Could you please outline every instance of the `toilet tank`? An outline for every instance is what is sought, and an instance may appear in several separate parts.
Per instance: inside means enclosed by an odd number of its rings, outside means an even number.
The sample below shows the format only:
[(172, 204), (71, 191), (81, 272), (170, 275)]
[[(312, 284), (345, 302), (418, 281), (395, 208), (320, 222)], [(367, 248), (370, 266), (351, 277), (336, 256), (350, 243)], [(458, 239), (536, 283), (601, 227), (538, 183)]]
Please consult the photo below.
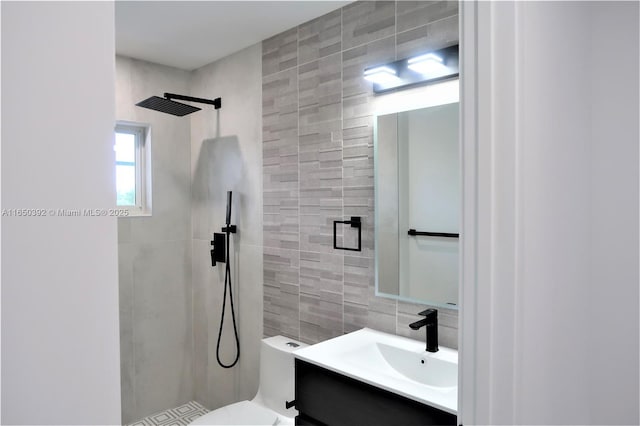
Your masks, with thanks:
[(296, 417), (297, 411), (293, 408), (285, 409), (285, 401), (292, 401), (294, 398), (294, 359), (293, 352), (298, 349), (309, 346), (298, 341), (282, 336), (267, 337), (261, 341), (260, 358), (260, 379), (259, 390), (253, 401), (273, 410), (282, 415), (289, 417)]

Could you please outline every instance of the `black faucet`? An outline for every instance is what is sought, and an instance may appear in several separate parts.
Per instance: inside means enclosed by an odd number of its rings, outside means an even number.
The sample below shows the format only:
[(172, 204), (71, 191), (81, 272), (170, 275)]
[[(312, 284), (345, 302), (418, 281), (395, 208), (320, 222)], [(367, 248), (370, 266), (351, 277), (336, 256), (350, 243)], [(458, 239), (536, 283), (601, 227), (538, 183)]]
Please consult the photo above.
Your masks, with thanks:
[(412, 330), (417, 330), (426, 325), (426, 351), (431, 352), (436, 352), (439, 350), (438, 345), (438, 330), (437, 309), (426, 309), (418, 314), (426, 317), (409, 325)]

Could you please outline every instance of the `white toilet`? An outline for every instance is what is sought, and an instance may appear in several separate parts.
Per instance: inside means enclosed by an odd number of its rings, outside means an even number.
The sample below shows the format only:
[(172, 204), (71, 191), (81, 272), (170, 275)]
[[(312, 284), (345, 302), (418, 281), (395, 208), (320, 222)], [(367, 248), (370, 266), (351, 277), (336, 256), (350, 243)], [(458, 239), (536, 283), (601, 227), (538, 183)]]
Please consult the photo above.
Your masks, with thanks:
[(219, 408), (193, 421), (190, 425), (294, 425), (297, 412), (293, 407), (286, 409), (285, 402), (294, 400), (294, 358), (292, 352), (307, 345), (297, 341), (281, 336), (262, 339), (260, 353), (260, 380), (258, 392), (252, 401), (243, 401)]

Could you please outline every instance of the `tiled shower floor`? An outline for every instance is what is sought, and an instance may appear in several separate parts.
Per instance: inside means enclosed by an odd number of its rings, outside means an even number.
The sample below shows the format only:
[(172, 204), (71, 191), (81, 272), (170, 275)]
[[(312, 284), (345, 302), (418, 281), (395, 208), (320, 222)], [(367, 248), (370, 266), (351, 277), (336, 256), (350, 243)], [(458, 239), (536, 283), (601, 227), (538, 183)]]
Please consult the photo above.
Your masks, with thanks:
[(151, 415), (131, 424), (130, 426), (185, 426), (197, 418), (210, 411), (197, 402), (192, 401), (181, 406)]

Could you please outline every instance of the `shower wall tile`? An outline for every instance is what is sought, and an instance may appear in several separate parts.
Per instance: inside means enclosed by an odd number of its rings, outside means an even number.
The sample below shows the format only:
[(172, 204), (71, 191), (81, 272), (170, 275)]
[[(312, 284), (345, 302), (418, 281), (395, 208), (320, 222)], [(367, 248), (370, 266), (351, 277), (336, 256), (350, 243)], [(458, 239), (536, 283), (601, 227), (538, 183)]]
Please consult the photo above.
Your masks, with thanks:
[(370, 42), (374, 40), (395, 34), (395, 2), (391, 1), (359, 1), (343, 7), (343, 50)]
[(191, 283), (191, 251), (189, 242), (166, 242), (164, 243), (142, 243), (132, 247), (134, 292), (133, 299), (137, 304), (133, 315), (133, 347), (136, 395), (135, 399), (136, 409), (141, 413), (153, 413), (168, 407), (176, 406), (193, 398), (192, 363), (192, 330), (191, 287), (183, 283)]
[[(238, 365), (232, 369), (224, 369), (217, 364), (217, 339), (220, 323), (224, 291), (224, 264), (212, 268), (208, 251), (210, 247), (206, 241), (193, 240), (193, 270), (194, 370), (195, 392), (196, 399), (204, 405), (213, 409), (244, 399), (250, 399), (255, 395), (258, 385), (259, 346), (262, 335), (262, 247), (242, 245), (232, 247), (233, 256), (231, 273), (236, 317), (242, 353)], [(220, 359), (229, 365), (234, 359), (236, 354), (233, 326), (230, 316), (230, 306), (227, 298), (225, 321), (220, 348)]]
[(295, 250), (289, 250), (267, 247), (263, 248), (264, 314), (264, 336), (284, 335), (298, 340), (300, 334), (299, 315), (299, 281), (300, 267), (299, 252)]
[[(210, 190), (209, 187), (210, 175), (206, 160), (209, 156), (208, 147), (209, 145), (205, 140), (197, 146), (192, 146), (192, 156), (198, 159), (196, 164), (192, 166), (191, 201), (191, 213), (192, 239), (198, 239), (203, 240), (209, 235), (213, 221), (212, 212), (208, 209), (207, 202)], [(193, 128), (192, 132), (197, 131)]]
[(235, 267), (236, 273), (234, 280), (237, 286), (237, 297), (233, 297), (237, 304), (238, 323), (240, 334), (240, 345), (242, 349), (242, 355), (239, 362), (237, 399), (242, 400), (251, 400), (257, 392), (259, 384), (260, 347), (263, 336), (263, 305), (264, 301), (263, 290), (263, 247), (245, 245), (241, 244), (239, 250), (240, 255), (236, 257)]
[(197, 229), (194, 225), (193, 238), (210, 241), (212, 232), (219, 231), (224, 223), (226, 211), (226, 191), (233, 190), (232, 222), (238, 226), (238, 236), (244, 245), (262, 245), (262, 145), (260, 141), (262, 131), (260, 118), (262, 113), (262, 77), (260, 72), (261, 54), (261, 45), (254, 45), (193, 71), (191, 82), (192, 94), (212, 93), (223, 98), (223, 109), (206, 108), (191, 116), (192, 174), (192, 206), (196, 208), (192, 220), (201, 224)]
[(341, 118), (342, 114), (341, 95), (341, 54), (337, 53), (299, 67), (299, 155), (300, 185), (300, 250), (326, 252), (332, 251), (333, 231), (333, 221), (342, 219), (342, 129)]
[(369, 258), (345, 255), (344, 258), (344, 301), (354, 304), (369, 306), (369, 297), (370, 289), (374, 284), (374, 270), (373, 259)]
[[(424, 340), (422, 333), (412, 334), (408, 326), (419, 310), (414, 305), (375, 295), (374, 198), (374, 161), (373, 130), (375, 106), (371, 83), (362, 78), (364, 70), (426, 49), (443, 47), (457, 43), (457, 2), (429, 2), (358, 1), (263, 42), (263, 119), (264, 243), (264, 336), (283, 334), (310, 344), (366, 327)], [(363, 220), (361, 253), (333, 249), (333, 221), (359, 215)], [(457, 338), (457, 312), (452, 310), (441, 310), (440, 332), (443, 345), (453, 346)], [(352, 227), (339, 225), (337, 229), (337, 244), (349, 247), (357, 244), (357, 234)], [(297, 56), (289, 46), (295, 39), (297, 43)]]
[(457, 19), (458, 11), (458, 1), (397, 1), (397, 31), (401, 32), (443, 19), (455, 16)]
[(300, 341), (311, 344), (339, 336), (343, 334), (343, 304), (330, 301), (311, 295), (300, 293)]
[(301, 252), (299, 253), (300, 259), (300, 292), (312, 296), (334, 303), (342, 303), (343, 297), (343, 254), (328, 254), (313, 252)]
[[(211, 267), (211, 262), (209, 254), (210, 247), (209, 242), (195, 239), (191, 241), (193, 246), (192, 261), (193, 300), (194, 366), (193, 365), (195, 399), (209, 409), (214, 409), (234, 401), (238, 395), (235, 385), (236, 369), (224, 369), (217, 364), (216, 357), (216, 345), (219, 328), (223, 294), (224, 276), (224, 267)], [(233, 330), (231, 321), (225, 321), (221, 346), (220, 356), (223, 361), (229, 363), (235, 358), (235, 343), (233, 339)], [(238, 296), (238, 282), (233, 285), (234, 295)], [(236, 262), (231, 272), (233, 277), (237, 277)], [(228, 306), (226, 315), (231, 315)]]
[(339, 102), (341, 98), (341, 67), (340, 53), (339, 53), (299, 66), (299, 87), (298, 96), (301, 109), (309, 106), (328, 107)]
[[(193, 250), (192, 256), (194, 361), (195, 399), (210, 409), (253, 397), (257, 391), (259, 378), (258, 365), (259, 350), (263, 326), (263, 222), (265, 203), (263, 195), (264, 188), (276, 179), (263, 184), (265, 176), (263, 163), (272, 160), (263, 158), (263, 98), (273, 106), (269, 113), (286, 117), (286, 108), (297, 112), (296, 99), (293, 106), (288, 106), (287, 91), (297, 92), (297, 83), (275, 78), (268, 81), (276, 81), (271, 97), (263, 97), (262, 58), (262, 45), (256, 44), (193, 71), (190, 87), (194, 96), (210, 93), (223, 98), (223, 106), (221, 110), (204, 109), (191, 117), (191, 138)], [(227, 190), (233, 190), (231, 222), (237, 226), (237, 233), (231, 236), (229, 248), (231, 259), (229, 263), (236, 321), (242, 354), (236, 366), (230, 369), (222, 368), (217, 361), (217, 346), (223, 301), (226, 263), (211, 266), (209, 241), (213, 232), (219, 232), (225, 221)], [(220, 359), (228, 365), (235, 359), (236, 349), (229, 299), (227, 294), (224, 325), (220, 346)], [(292, 144), (285, 125), (278, 129), (267, 128), (267, 132), (273, 131), (271, 141), (282, 142), (297, 146), (297, 123), (293, 122)]]
[(397, 39), (396, 53), (397, 59), (401, 59), (410, 57), (414, 55), (423, 53), (427, 51), (434, 50), (457, 44), (459, 40), (458, 23), (458, 16), (455, 15), (450, 17), (398, 34)]
[(438, 338), (439, 346), (441, 346), (458, 350), (458, 330), (457, 326), (453, 327), (439, 326), (438, 331)]
[[(368, 319), (369, 311), (367, 306), (365, 305), (356, 304), (345, 301), (343, 306), (344, 310), (344, 334), (349, 333), (368, 326)], [(394, 318), (394, 324), (395, 322), (395, 316)]]
[(297, 134), (298, 87), (297, 72), (296, 68), (263, 78), (263, 97), (262, 101), (263, 109), (262, 113), (263, 119), (263, 138), (267, 141), (292, 138), (294, 139)]
[[(187, 241), (191, 234), (190, 224), (191, 216), (189, 207), (191, 199), (190, 192), (189, 166), (188, 162), (176, 162), (172, 170), (168, 167), (161, 171), (159, 166), (154, 165), (153, 180), (154, 191), (153, 202), (153, 216), (124, 219), (130, 221), (131, 231), (130, 241), (139, 242)], [(189, 150), (187, 141), (176, 142), (172, 141), (167, 143), (179, 143), (184, 145), (181, 149), (187, 151)], [(153, 139), (158, 142), (159, 137)]]
[(189, 72), (125, 57), (116, 56), (116, 100), (116, 120), (147, 123), (151, 126), (151, 161), (153, 181), (153, 217), (120, 218), (119, 242), (155, 242), (185, 240), (189, 238), (190, 229), (189, 200), (190, 187), (189, 170), (189, 121), (134, 106), (138, 102), (160, 92), (188, 93)]
[[(361, 216), (361, 255), (374, 258), (374, 224), (375, 220), (374, 209), (374, 191), (373, 184), (367, 183), (359, 186), (344, 187), (344, 197), (343, 201), (344, 209), (344, 214), (346, 217), (355, 216)], [(351, 161), (345, 161), (345, 170), (348, 167), (361, 169), (358, 173), (366, 174), (367, 180), (374, 180), (368, 177), (369, 174), (373, 174), (373, 150), (371, 147), (369, 156), (360, 161), (363, 166), (358, 166), (358, 159)], [(349, 232), (350, 228), (346, 227), (344, 239), (344, 243), (346, 247), (357, 247), (357, 236), (356, 232)], [(358, 179), (345, 179), (345, 183), (352, 183)]]
[(208, 381), (209, 364), (216, 361), (209, 358), (209, 349), (212, 345), (214, 335), (210, 333), (210, 326), (211, 316), (207, 310), (208, 305), (209, 289), (213, 286), (220, 287), (220, 279), (216, 269), (212, 268), (209, 254), (210, 246), (208, 242), (200, 240), (192, 239), (192, 298), (193, 320), (193, 337), (194, 341), (193, 354), (193, 361), (194, 393), (196, 400), (205, 405), (211, 398)]
[(120, 220), (126, 218), (118, 218), (118, 244), (125, 244), (131, 242), (131, 220)]
[(370, 306), (369, 308), (367, 320), (367, 327), (385, 332), (392, 334), (400, 334), (397, 331), (397, 314), (394, 312), (391, 313), (387, 312), (382, 312), (374, 311)]
[[(395, 318), (397, 314), (397, 306), (399, 302), (397, 300), (389, 298), (376, 296), (375, 287), (373, 283), (369, 288), (369, 308), (371, 313), (383, 315), (383, 317), (391, 315)], [(381, 321), (385, 320), (381, 317)], [(395, 319), (393, 324), (395, 327)]]
[(341, 10), (339, 9), (301, 25), (298, 28), (298, 53), (299, 63), (303, 64), (321, 58), (328, 55), (340, 52), (342, 49), (342, 40), (341, 21), (342, 17)]
[(121, 359), (122, 405), (122, 421), (126, 424), (168, 407), (183, 404), (193, 398), (192, 351), (190, 244), (191, 235), (190, 212), (190, 119), (182, 119), (137, 107), (135, 103), (152, 95), (165, 92), (189, 93), (190, 72), (124, 57), (116, 56), (116, 119), (150, 124), (153, 186), (153, 217), (118, 218)]
[(262, 75), (265, 76), (294, 67), (298, 64), (297, 56), (298, 50), (298, 28), (292, 28), (292, 29), (265, 40), (262, 43)]
[[(375, 296), (375, 263), (373, 258), (353, 256), (344, 256), (344, 289), (345, 311), (345, 330), (350, 327), (367, 327), (391, 333), (396, 333), (396, 300)], [(346, 316), (348, 311), (350, 315)]]
[[(361, 95), (368, 99), (373, 98), (372, 93), (372, 83), (363, 78), (363, 71), (368, 67), (384, 64), (395, 60), (395, 35), (361, 45), (357, 47), (343, 51), (342, 57), (343, 73), (343, 95), (346, 99), (352, 96)], [(360, 114), (355, 116), (368, 115), (372, 113), (367, 110), (367, 114)]]
[(262, 122), (263, 136), (263, 241), (264, 246), (294, 249), (299, 248), (299, 225), (298, 130), (298, 70), (294, 68), (265, 78), (262, 83), (263, 101)]
[(137, 416), (134, 398), (131, 398), (134, 394), (135, 366), (133, 352), (133, 310), (134, 306), (133, 295), (133, 277), (132, 248), (130, 244), (120, 244), (118, 248), (119, 268), (119, 298), (120, 326), (120, 358), (121, 386), (122, 420), (123, 424), (127, 424), (137, 420)]
[[(374, 164), (373, 133), (373, 116), (365, 116), (358, 120), (344, 121), (343, 125), (352, 127), (343, 129), (344, 134), (343, 155), (343, 213), (345, 217), (360, 216), (362, 221), (361, 254), (368, 257), (374, 257), (374, 228), (375, 224), (374, 205)], [(357, 243), (355, 239), (355, 233), (345, 233), (345, 246), (354, 247)], [(343, 102), (348, 105), (349, 98)]]

